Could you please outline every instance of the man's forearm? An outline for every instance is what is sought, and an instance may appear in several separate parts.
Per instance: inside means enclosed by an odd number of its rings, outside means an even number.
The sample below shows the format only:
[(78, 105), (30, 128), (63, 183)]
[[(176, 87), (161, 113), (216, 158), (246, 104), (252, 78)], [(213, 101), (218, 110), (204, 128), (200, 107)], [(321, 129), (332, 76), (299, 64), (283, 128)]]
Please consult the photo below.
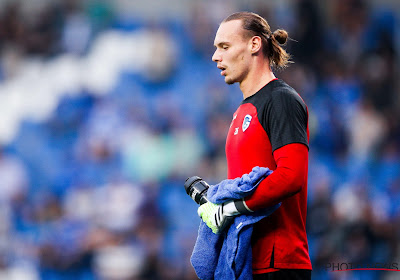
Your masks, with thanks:
[(277, 167), (272, 174), (262, 181), (253, 194), (246, 198), (245, 202), (248, 208), (254, 211), (264, 208), (272, 206), (299, 192), (304, 184), (307, 176), (308, 166), (308, 149), (304, 144), (294, 143), (281, 147), (274, 152), (274, 157), (277, 164)]

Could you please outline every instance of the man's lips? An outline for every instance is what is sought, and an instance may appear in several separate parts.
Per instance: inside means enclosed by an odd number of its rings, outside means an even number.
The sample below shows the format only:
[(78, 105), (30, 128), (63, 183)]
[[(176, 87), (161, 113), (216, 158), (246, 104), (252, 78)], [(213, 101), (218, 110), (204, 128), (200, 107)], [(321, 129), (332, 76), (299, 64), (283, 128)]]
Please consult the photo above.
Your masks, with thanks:
[(221, 71), (222, 69), (221, 74), (223, 77), (226, 73), (226, 68), (222, 66), (217, 66)]

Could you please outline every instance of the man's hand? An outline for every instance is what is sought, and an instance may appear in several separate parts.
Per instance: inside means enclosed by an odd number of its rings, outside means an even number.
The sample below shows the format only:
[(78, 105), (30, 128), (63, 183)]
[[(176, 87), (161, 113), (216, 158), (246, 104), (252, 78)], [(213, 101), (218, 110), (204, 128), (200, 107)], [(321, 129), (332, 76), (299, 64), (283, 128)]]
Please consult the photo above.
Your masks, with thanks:
[(238, 211), (237, 204), (244, 203), (241, 199), (240, 201), (232, 201), (221, 204), (216, 204), (209, 202), (202, 204), (198, 209), (198, 214), (207, 225), (210, 229), (211, 228), (213, 233), (218, 234), (222, 232), (227, 226), (231, 224), (233, 220), (235, 215), (242, 214)]

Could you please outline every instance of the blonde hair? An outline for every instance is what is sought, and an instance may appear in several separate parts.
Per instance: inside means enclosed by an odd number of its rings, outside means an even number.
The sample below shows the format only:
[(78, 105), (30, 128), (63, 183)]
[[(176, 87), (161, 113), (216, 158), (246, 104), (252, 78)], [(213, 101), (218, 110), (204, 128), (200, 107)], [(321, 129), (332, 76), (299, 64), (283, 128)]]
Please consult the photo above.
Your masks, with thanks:
[(226, 22), (234, 20), (241, 20), (243, 29), (249, 32), (248, 36), (257, 36), (261, 37), (262, 43), (262, 50), (264, 55), (269, 58), (271, 68), (282, 69), (287, 67), (290, 62), (290, 55), (280, 46), (286, 44), (288, 37), (288, 32), (282, 29), (278, 29), (272, 32), (268, 23), (264, 18), (257, 14), (250, 12), (237, 12), (227, 17), (227, 18), (222, 21)]

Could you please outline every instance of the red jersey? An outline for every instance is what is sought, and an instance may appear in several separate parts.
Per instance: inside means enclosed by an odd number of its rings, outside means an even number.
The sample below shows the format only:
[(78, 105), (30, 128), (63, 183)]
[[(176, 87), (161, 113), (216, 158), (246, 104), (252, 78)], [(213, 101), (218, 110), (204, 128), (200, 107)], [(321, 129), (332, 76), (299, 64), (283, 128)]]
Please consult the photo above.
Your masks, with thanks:
[(270, 82), (255, 94), (243, 100), (241, 104), (235, 113), (228, 133), (226, 145), (226, 153), (228, 168), (228, 179), (233, 179), (251, 171), (254, 166), (267, 167), (275, 171), (261, 182), (254, 193), (245, 200), (247, 206), (252, 210), (256, 210), (282, 202), (281, 206), (274, 213), (255, 224), (252, 237), (253, 267), (253, 273), (257, 274), (273, 271), (277, 269), (312, 269), (308, 251), (308, 245), (305, 227), (307, 203), (308, 144), (309, 135), (308, 128), (308, 113), (306, 105), (296, 91), (281, 80), (276, 79)]

